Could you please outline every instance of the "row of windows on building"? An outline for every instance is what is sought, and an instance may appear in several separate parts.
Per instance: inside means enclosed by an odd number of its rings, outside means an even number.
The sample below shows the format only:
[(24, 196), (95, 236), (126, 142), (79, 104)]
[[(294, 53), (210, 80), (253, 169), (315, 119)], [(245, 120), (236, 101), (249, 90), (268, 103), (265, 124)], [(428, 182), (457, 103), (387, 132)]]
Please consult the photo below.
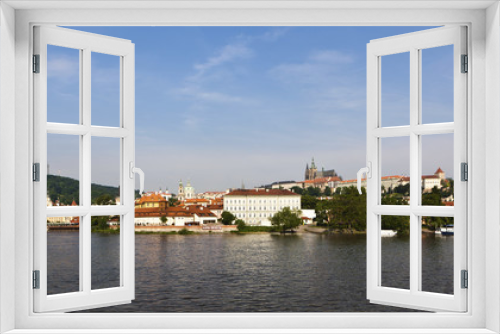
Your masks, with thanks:
[[(277, 207), (247, 207), (249, 208), (241, 207), (228, 207), (228, 209), (230, 212), (237, 211), (276, 211), (277, 209)], [(293, 206), (289, 208), (293, 210), (295, 209), (299, 209), (299, 207), (297, 206)], [(285, 207), (280, 205), (279, 210), (281, 210)]]
[[(248, 204), (258, 204), (256, 203), (263, 204), (277, 204), (277, 200), (265, 200), (267, 199), (261, 200), (254, 200), (250, 199), (249, 201), (248, 199)], [(234, 200), (230, 199), (226, 201), (227, 206), (228, 205), (235, 204), (245, 204), (246, 200), (240, 200), (242, 199)], [(279, 204), (298, 204), (300, 200), (279, 200)]]
[(264, 218), (268, 217), (269, 218), (273, 216), (273, 214), (271, 213), (258, 213), (260, 214), (254, 213), (248, 213), (248, 215), (244, 213), (237, 213), (234, 215), (238, 218)]

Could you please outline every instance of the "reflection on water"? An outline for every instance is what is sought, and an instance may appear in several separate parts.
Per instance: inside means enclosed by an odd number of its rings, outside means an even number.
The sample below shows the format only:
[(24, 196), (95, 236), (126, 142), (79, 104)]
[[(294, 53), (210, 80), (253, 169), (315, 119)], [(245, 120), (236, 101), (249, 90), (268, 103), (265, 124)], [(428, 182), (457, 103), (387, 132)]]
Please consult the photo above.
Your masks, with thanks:
[[(268, 234), (214, 234), (183, 235), (136, 235), (136, 298), (131, 304), (91, 310), (91, 312), (360, 312), (409, 311), (404, 309), (370, 304), (366, 299), (366, 235), (331, 235), (303, 234), (299, 236), (276, 236)], [(384, 238), (385, 251), (397, 253), (408, 246), (408, 238)], [(119, 243), (118, 235), (107, 235), (95, 239), (93, 250), (101, 243), (102, 247), (109, 248), (109, 243)], [(442, 252), (453, 245), (452, 238), (442, 238), (433, 244), (433, 253)], [(48, 233), (50, 243), (57, 243), (62, 236), (71, 232)], [(109, 258), (92, 258), (94, 266), (104, 267)], [(437, 278), (443, 271), (442, 267), (429, 265), (426, 270), (433, 270)], [(394, 279), (399, 281), (397, 266), (395, 262)], [(425, 242), (432, 243), (434, 236)], [(77, 232), (72, 234), (78, 239)]]

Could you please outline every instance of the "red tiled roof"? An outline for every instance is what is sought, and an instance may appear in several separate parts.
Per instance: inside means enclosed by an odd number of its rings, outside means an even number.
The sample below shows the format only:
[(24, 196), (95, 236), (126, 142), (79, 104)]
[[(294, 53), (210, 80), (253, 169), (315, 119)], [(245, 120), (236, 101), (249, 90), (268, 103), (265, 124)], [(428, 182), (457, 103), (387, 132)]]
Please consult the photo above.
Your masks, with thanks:
[(201, 217), (216, 217), (208, 208), (193, 206), (187, 208), (179, 207), (168, 207), (163, 210), (157, 207), (153, 208), (136, 208), (135, 211), (136, 217), (147, 216), (153, 216), (159, 217), (163, 216), (170, 217), (190, 217), (195, 214)]
[(454, 201), (446, 201), (444, 202), (443, 202), (445, 206), (454, 206)]
[(152, 195), (146, 195), (137, 200), (136, 203), (141, 204), (139, 203), (152, 202), (166, 202), (166, 199), (160, 195), (154, 194), (150, 194)]
[(299, 195), (295, 193), (288, 190), (280, 189), (239, 189), (231, 192), (225, 195), (226, 196), (273, 196), (277, 195), (282, 196), (288, 196), (292, 195), (296, 196)]
[(445, 172), (439, 167), (434, 174), (443, 173)]
[(422, 179), (439, 179), (439, 176), (433, 175), (422, 175)]
[(204, 202), (209, 202), (209, 200), (205, 199), (186, 199), (185, 202), (189, 203)]

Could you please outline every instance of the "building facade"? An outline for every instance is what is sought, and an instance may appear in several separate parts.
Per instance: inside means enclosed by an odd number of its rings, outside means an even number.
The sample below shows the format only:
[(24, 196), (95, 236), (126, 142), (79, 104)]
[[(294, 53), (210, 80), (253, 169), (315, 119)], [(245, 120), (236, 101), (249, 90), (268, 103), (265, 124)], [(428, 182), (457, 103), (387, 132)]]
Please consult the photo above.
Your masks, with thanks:
[(188, 180), (186, 186), (184, 186), (182, 180), (179, 180), (178, 194), (177, 198), (181, 201), (187, 200), (188, 199), (192, 199), (196, 198), (195, 190), (192, 186), (190, 182), (190, 180)]
[(288, 206), (292, 210), (301, 210), (301, 196), (293, 192), (282, 189), (240, 189), (230, 192), (224, 196), (223, 205), (224, 210), (232, 213), (238, 219), (242, 219), (247, 225), (258, 225), (271, 226), (271, 217), (277, 212)]

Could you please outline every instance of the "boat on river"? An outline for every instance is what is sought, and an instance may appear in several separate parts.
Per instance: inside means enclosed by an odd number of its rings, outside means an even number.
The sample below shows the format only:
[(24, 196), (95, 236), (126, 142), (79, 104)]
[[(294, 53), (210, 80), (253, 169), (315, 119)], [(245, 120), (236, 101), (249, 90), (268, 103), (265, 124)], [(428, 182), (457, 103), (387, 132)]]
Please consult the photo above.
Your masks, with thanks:
[(454, 225), (444, 225), (434, 233), (439, 234), (443, 236), (453, 236), (454, 234)]

